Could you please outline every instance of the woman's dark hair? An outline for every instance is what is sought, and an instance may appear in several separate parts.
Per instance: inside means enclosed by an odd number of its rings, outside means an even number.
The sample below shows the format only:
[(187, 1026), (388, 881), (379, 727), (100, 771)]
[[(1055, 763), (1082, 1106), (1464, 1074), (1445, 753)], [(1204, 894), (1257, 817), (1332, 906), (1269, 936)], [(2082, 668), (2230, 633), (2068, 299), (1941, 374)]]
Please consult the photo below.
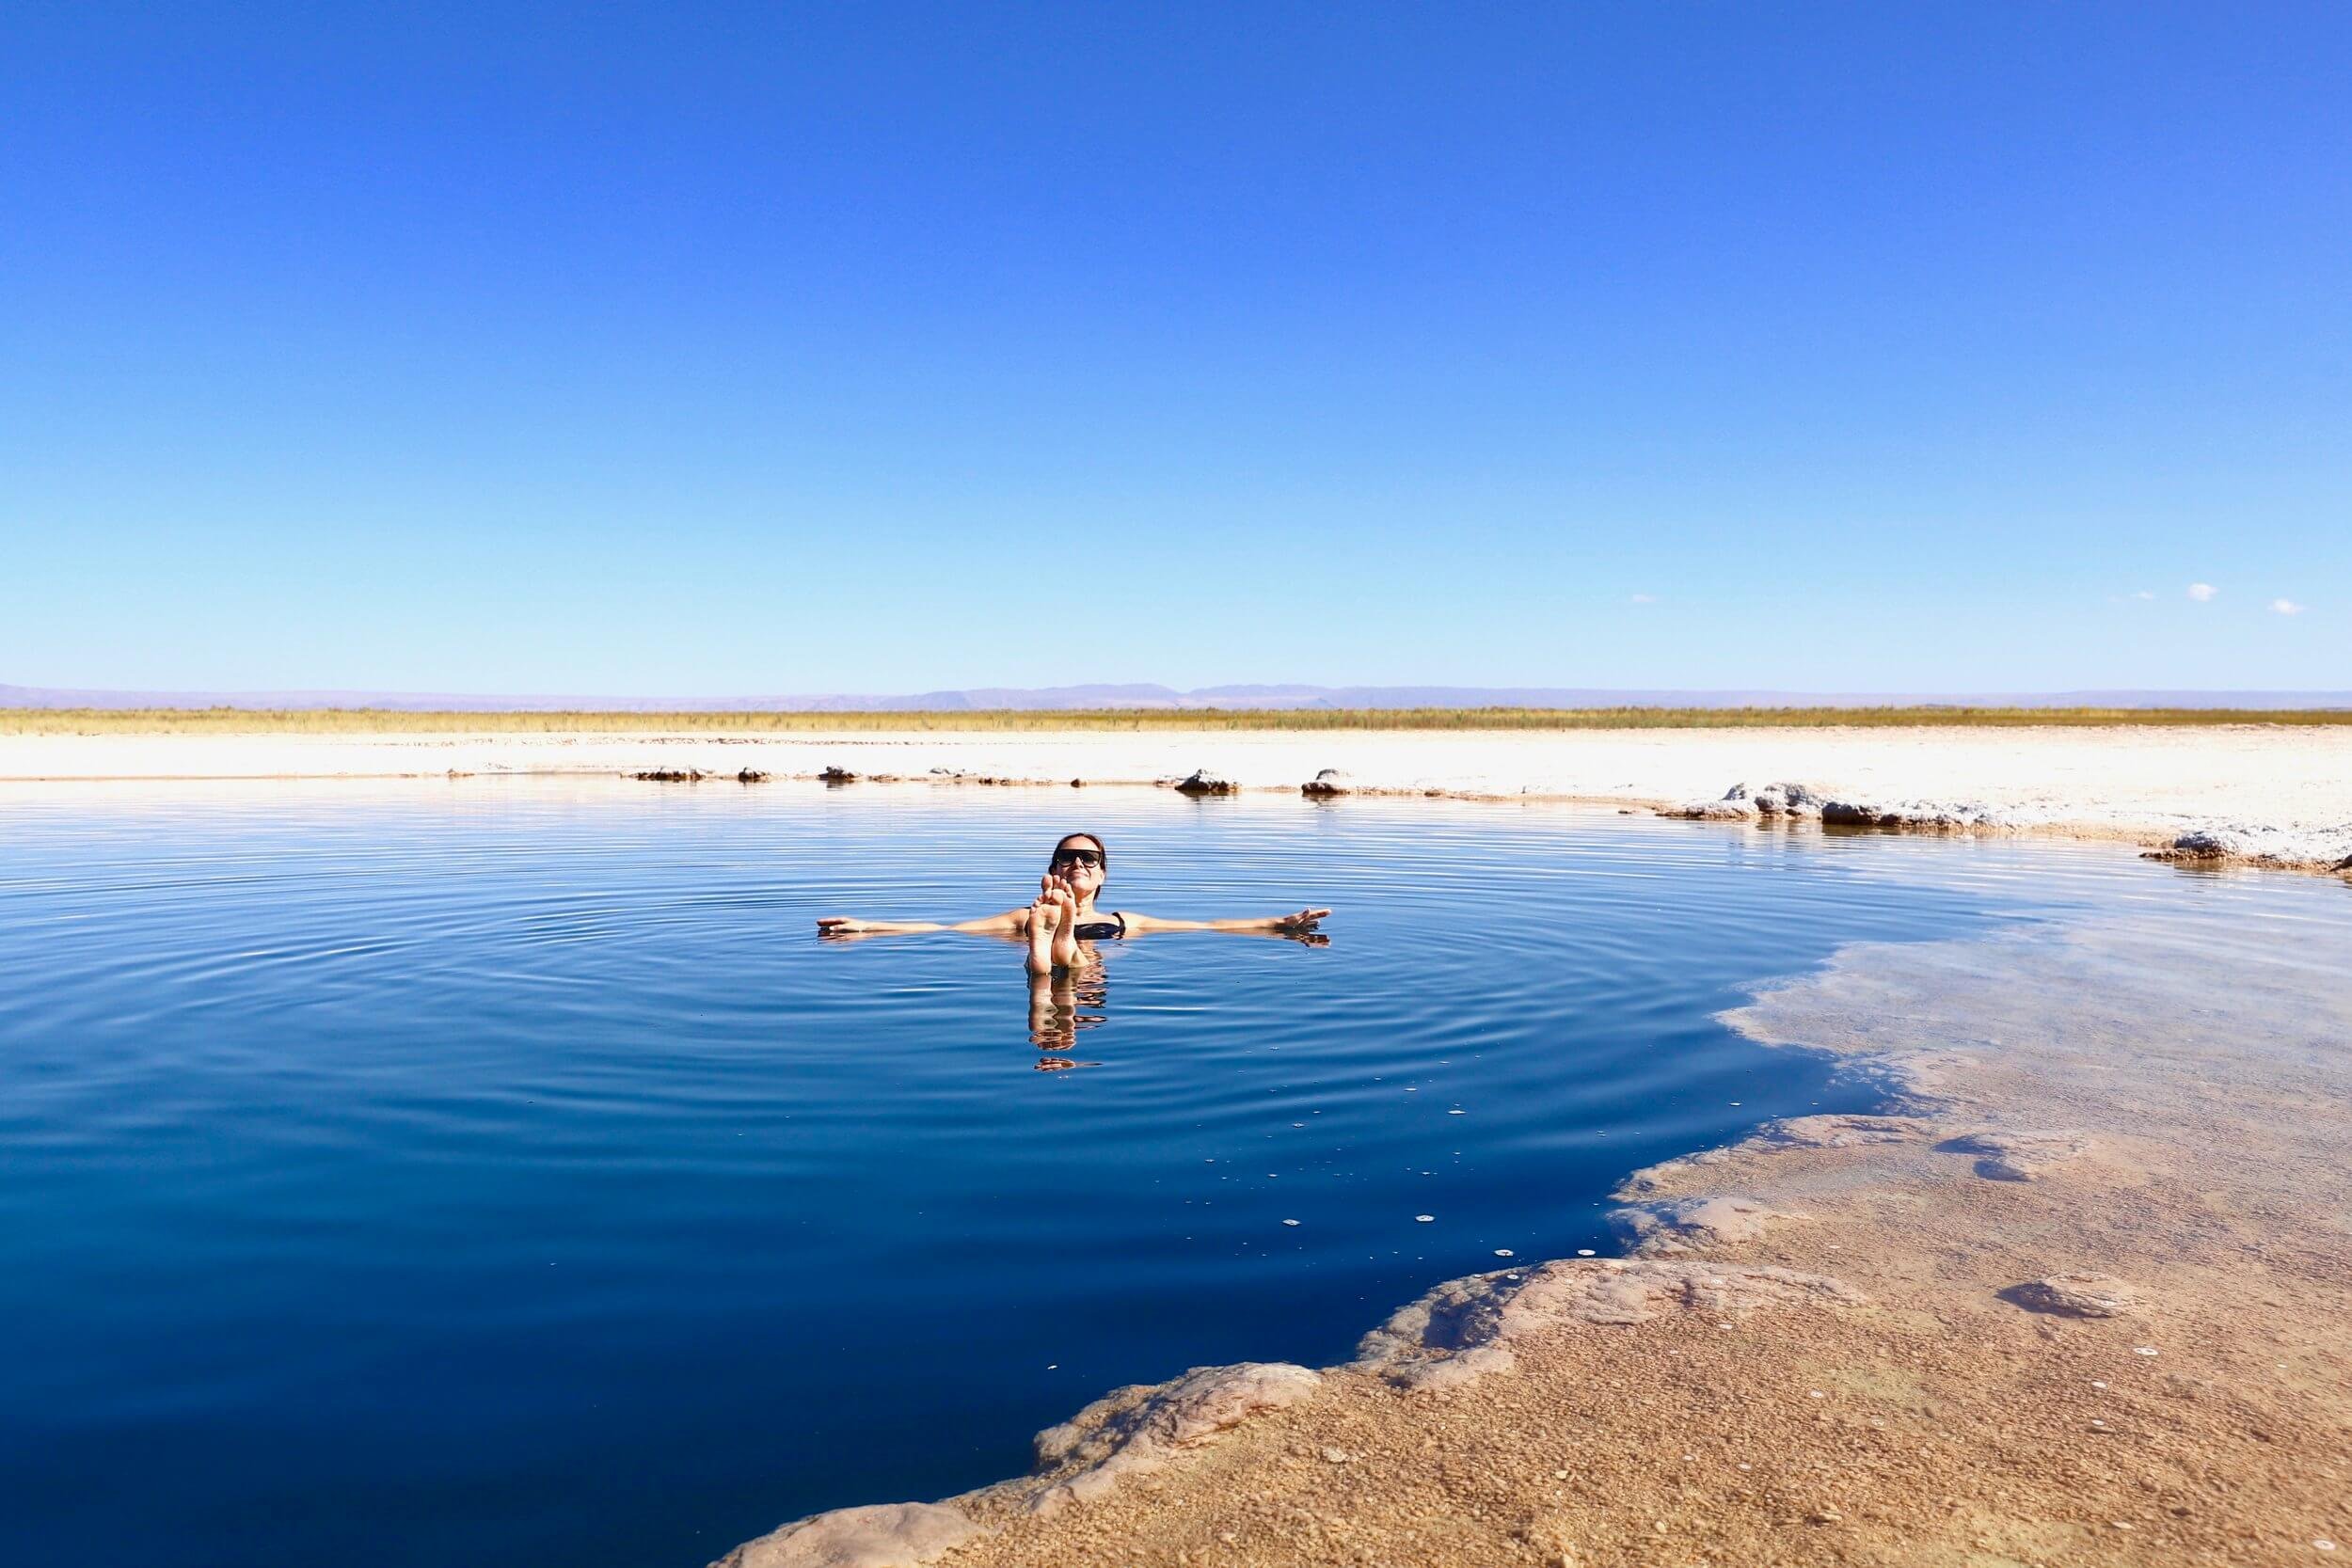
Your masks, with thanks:
[(1108, 865), (1108, 853), (1107, 847), (1098, 834), (1089, 832), (1074, 832), (1064, 835), (1055, 845), (1055, 853), (1057, 858), (1062, 848), (1073, 840), (1082, 839), (1090, 841), (1099, 853), (1102, 868), (1106, 876)]

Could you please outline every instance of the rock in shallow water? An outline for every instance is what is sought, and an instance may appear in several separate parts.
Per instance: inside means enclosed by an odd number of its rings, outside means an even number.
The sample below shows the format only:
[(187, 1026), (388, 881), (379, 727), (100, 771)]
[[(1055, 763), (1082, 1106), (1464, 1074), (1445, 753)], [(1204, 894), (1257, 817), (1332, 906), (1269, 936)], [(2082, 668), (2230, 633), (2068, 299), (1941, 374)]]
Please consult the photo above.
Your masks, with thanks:
[(1947, 1151), (1977, 1154), (1977, 1174), (1991, 1180), (2032, 1182), (2051, 1169), (2090, 1152), (2093, 1141), (2084, 1132), (2074, 1130), (2038, 1130), (2006, 1131), (1989, 1130), (1958, 1136), (1938, 1147)]
[(1695, 820), (1753, 820), (1760, 815), (1754, 802), (1745, 797), (1742, 786), (1735, 785), (1733, 794), (1719, 800), (1689, 802), (1676, 807), (1661, 808), (1659, 815)]
[(1819, 816), (1826, 800), (1820, 793), (1801, 783), (1784, 781), (1766, 785), (1755, 791), (1752, 798), (1759, 813), (1766, 816), (1785, 816), (1794, 817)]
[(1202, 1445), (1252, 1415), (1288, 1405), (1313, 1393), (1323, 1381), (1316, 1371), (1292, 1364), (1248, 1363), (1196, 1369), (1164, 1385), (1123, 1386), (1087, 1406), (1068, 1421), (1037, 1434), (1037, 1471), (1033, 1477), (1005, 1484), (1006, 1491), (1025, 1495), (1032, 1512), (1052, 1513), (1068, 1503), (1099, 1497), (1127, 1478), (1161, 1467), (1176, 1452)]
[(1866, 1298), (1836, 1278), (1775, 1268), (1645, 1259), (1561, 1259), (1528, 1270), (1502, 1271), (1447, 1282), (1394, 1314), (1360, 1342), (1356, 1366), (1408, 1389), (1438, 1392), (1516, 1366), (1511, 1340), (1576, 1324), (1638, 1324), (1675, 1311), (1704, 1311), (1731, 1318), (1780, 1305), (1853, 1306)]
[(1976, 802), (1900, 801), (1874, 802), (1828, 797), (1825, 793), (1796, 782), (1780, 782), (1761, 786), (1735, 784), (1722, 798), (1661, 809), (1659, 815), (1700, 820), (1731, 820), (1819, 818), (1824, 824), (1942, 832), (1966, 832), (2015, 828), (2030, 820), (2026, 815)]
[(1827, 800), (1820, 807), (1820, 817), (1824, 824), (1889, 828), (1914, 831), (1960, 832), (2006, 828), (2018, 825), (2014, 815), (1979, 802), (1953, 803), (1918, 801), (1875, 803), (1846, 800)]
[(1804, 783), (1783, 781), (1753, 787), (1744, 782), (1733, 784), (1722, 798), (1662, 809), (1660, 815), (1703, 820), (1739, 820), (1779, 817), (1801, 818), (1820, 816), (1826, 800), (1820, 793)]
[(1833, 1148), (1916, 1141), (1928, 1133), (1930, 1124), (1917, 1117), (1855, 1114), (1825, 1114), (1776, 1119), (1736, 1147), (1761, 1151), (1793, 1148)]
[(2108, 1318), (2145, 1310), (2149, 1304), (2139, 1288), (2116, 1276), (2094, 1273), (2068, 1273), (2013, 1286), (2000, 1294), (2028, 1310), (2088, 1318)]
[[(997, 1499), (1042, 1515), (1104, 1496), (1126, 1480), (1158, 1469), (1183, 1451), (1201, 1447), (1251, 1416), (1295, 1402), (1322, 1386), (1321, 1373), (1291, 1364), (1248, 1363), (1195, 1369), (1165, 1385), (1124, 1386), (1089, 1404), (1066, 1422), (1038, 1433), (1037, 1465), (1031, 1475), (999, 1483), (969, 1497)], [(837, 1510), (803, 1519), (737, 1548), (710, 1568), (922, 1568), (986, 1529), (951, 1503), (907, 1503)]]
[(2287, 829), (2260, 825), (2217, 825), (2184, 832), (2164, 848), (2149, 851), (2146, 858), (2180, 862), (2233, 862), (2285, 869), (2352, 870), (2352, 825), (2329, 829)]
[(1634, 1204), (1611, 1212), (1608, 1223), (1631, 1243), (1633, 1251), (1644, 1256), (1683, 1253), (1743, 1243), (1758, 1238), (1773, 1223), (1807, 1217), (1775, 1210), (1754, 1198), (1722, 1195)]
[(835, 1510), (797, 1521), (740, 1546), (712, 1564), (710, 1568), (922, 1568), (984, 1529), (953, 1506), (929, 1503), (900, 1503)]
[(1222, 795), (1238, 793), (1240, 788), (1238, 783), (1211, 769), (1199, 769), (1172, 786), (1181, 793), (1197, 796), (1207, 795)]
[(1930, 1135), (1930, 1124), (1919, 1117), (1851, 1114), (1826, 1114), (1774, 1120), (1735, 1144), (1664, 1162), (1633, 1172), (1613, 1195), (1622, 1201), (1645, 1197), (1680, 1183), (1700, 1169), (1723, 1164), (1747, 1155), (1774, 1154), (1795, 1149), (1839, 1148), (1874, 1144), (1915, 1142)]

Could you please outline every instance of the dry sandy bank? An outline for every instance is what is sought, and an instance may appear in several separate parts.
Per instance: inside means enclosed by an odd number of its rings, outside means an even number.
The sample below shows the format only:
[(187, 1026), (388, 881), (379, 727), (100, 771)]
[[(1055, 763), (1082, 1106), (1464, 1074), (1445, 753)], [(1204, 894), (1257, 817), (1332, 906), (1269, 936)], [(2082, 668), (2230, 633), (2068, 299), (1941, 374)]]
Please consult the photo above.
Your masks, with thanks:
[(1829, 1051), (1885, 1095), (1881, 1117), (1805, 1117), (1627, 1180), (1627, 1256), (1518, 1266), (1441, 1287), (1375, 1332), (1351, 1367), (1216, 1369), (1109, 1397), (1041, 1439), (1037, 1474), (942, 1503), (823, 1514), (738, 1549), (727, 1568), (1237, 1564), (1833, 1564), (2327, 1563), (2352, 1550), (2352, 911), (2328, 883), (2219, 877), (2190, 899), (1951, 943), (1863, 945), (1727, 1017), (1756, 1038)]
[(1152, 784), (1208, 770), (1241, 787), (1294, 790), (1324, 769), (1340, 769), (1359, 791), (1543, 798), (1654, 808), (1720, 797), (1732, 784), (1799, 780), (1827, 795), (1922, 821), (1964, 819), (1977, 828), (2129, 838), (2157, 847), (2196, 833), (2213, 857), (2322, 867), (2352, 855), (2352, 727), (2229, 726), (2209, 728), (1970, 728), (1452, 732), (1073, 732), (798, 735), (336, 735), (0, 736), (0, 781), (163, 778), (386, 777), (449, 773), (631, 773), (659, 769), (808, 778), (833, 768), (862, 775), (1066, 784)]

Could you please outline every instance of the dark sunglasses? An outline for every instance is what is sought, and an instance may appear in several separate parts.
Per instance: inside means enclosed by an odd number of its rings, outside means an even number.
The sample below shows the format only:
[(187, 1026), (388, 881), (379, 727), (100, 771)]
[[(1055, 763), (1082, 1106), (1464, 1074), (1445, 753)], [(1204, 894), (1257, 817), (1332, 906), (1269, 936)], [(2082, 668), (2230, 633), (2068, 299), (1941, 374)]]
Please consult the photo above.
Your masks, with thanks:
[(1103, 864), (1103, 857), (1100, 851), (1087, 848), (1062, 847), (1054, 852), (1052, 863), (1056, 865), (1073, 863), (1089, 868), (1097, 868)]

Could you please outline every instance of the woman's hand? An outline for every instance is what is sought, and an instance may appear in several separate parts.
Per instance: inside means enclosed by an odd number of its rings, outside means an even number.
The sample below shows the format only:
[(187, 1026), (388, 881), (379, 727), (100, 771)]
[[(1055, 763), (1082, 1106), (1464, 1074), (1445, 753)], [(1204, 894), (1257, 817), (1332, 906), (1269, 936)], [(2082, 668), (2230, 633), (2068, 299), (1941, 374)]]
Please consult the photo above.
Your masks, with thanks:
[(844, 938), (871, 934), (866, 923), (851, 917), (818, 917), (816, 923), (818, 935), (825, 938)]
[(1298, 935), (1313, 932), (1321, 919), (1330, 916), (1332, 911), (1328, 908), (1303, 910), (1293, 914), (1278, 917), (1271, 922), (1271, 928), (1286, 934)]

